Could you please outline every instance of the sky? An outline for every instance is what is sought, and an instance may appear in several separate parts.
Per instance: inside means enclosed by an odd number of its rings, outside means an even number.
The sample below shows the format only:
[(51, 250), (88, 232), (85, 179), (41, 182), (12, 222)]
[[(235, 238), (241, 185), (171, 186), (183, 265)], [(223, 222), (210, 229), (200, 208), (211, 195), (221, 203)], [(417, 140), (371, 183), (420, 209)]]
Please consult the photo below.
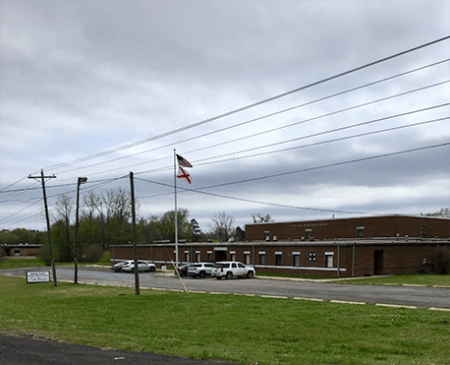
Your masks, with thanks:
[[(101, 196), (114, 189), (130, 190), (129, 173), (133, 171), (138, 220), (175, 209), (175, 179), (177, 208), (187, 208), (203, 231), (209, 231), (213, 216), (224, 212), (240, 227), (253, 223), (252, 214), (270, 215), (276, 222), (400, 214), (417, 215), (435, 212), (450, 205), (450, 39), (450, 0), (338, 0), (230, 0), (0, 0), (0, 229), (24, 228), (46, 230), (41, 182), (29, 176), (56, 176), (45, 180), (52, 220), (58, 195), (65, 194), (75, 203), (78, 177), (87, 177), (87, 182), (79, 187), (81, 199), (91, 191)], [(194, 165), (188, 170), (193, 184), (175, 178), (174, 151)]]

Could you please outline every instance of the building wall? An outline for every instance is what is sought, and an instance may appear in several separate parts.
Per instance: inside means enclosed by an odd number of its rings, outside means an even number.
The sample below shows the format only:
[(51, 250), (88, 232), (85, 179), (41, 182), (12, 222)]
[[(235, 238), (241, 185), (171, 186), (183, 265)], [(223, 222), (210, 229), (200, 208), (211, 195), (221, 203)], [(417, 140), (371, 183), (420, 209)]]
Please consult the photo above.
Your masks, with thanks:
[[(411, 237), (450, 238), (450, 220), (441, 218), (427, 217), (397, 216), (388, 216), (356, 218), (293, 222), (252, 224), (246, 225), (246, 240), (250, 241), (265, 240), (268, 236), (270, 241), (275, 240), (290, 240), (308, 239), (308, 234), (315, 239), (336, 239), (343, 238), (347, 239), (354, 238), (386, 237), (407, 236)], [(363, 236), (358, 236), (360, 232)]]
[(2, 252), (0, 256), (38, 256), (40, 252), (42, 245), (2, 245), (1, 248)]
[[(402, 274), (418, 272), (424, 258), (430, 259), (438, 247), (449, 247), (450, 240), (438, 240), (424, 241), (411, 239), (398, 241), (375, 240), (365, 241), (341, 241), (307, 242), (301, 241), (285, 243), (269, 243), (265, 242), (249, 243), (205, 244), (179, 244), (179, 262), (212, 262), (230, 260), (238, 261), (255, 266), (257, 272), (328, 276), (329, 277), (345, 277), (387, 274)], [(158, 265), (166, 265), (171, 267), (171, 259), (175, 261), (174, 244), (166, 245), (138, 245), (138, 259), (151, 261)], [(132, 246), (110, 246), (111, 258), (114, 262), (133, 259), (134, 251)], [(264, 255), (264, 262), (260, 262), (260, 255)]]

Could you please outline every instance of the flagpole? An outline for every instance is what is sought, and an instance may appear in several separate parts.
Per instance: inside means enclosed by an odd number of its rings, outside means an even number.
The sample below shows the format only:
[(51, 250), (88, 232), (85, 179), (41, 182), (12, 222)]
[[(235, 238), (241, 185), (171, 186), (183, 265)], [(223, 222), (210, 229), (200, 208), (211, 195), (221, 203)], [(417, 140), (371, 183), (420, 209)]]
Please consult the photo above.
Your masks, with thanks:
[(175, 223), (175, 263), (177, 269), (178, 267), (178, 261), (179, 263), (178, 256), (178, 232), (177, 211), (177, 184), (176, 159), (177, 161), (176, 154), (176, 149), (174, 149), (174, 175), (175, 203), (175, 209), (174, 214), (175, 212), (175, 219), (174, 217)]

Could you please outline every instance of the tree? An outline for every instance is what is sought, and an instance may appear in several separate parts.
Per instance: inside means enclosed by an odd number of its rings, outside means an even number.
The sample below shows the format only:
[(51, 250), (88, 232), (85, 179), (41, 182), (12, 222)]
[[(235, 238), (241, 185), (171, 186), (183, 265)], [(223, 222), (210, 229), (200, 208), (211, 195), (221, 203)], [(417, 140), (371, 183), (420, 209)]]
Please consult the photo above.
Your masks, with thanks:
[(433, 216), (437, 217), (450, 218), (450, 208), (448, 207), (444, 208), (442, 208), (437, 212), (425, 214), (428, 216)]
[(128, 244), (132, 239), (131, 208), (131, 195), (120, 188), (115, 190), (109, 190), (103, 198), (103, 203), (105, 204), (106, 212), (105, 238), (106, 242), (103, 242), (107, 247), (112, 244)]
[(101, 243), (105, 242), (105, 225), (102, 207), (102, 197), (92, 192), (91, 192), (83, 197), (84, 206), (83, 207), (79, 224), (79, 243)]
[(61, 194), (58, 198), (55, 208), (57, 216), (56, 217), (56, 221), (52, 227), (52, 233), (54, 238), (55, 246), (58, 252), (56, 256), (59, 256), (59, 259), (65, 261), (71, 261), (74, 255), (73, 248), (71, 244), (70, 225), (70, 216), (73, 209), (73, 205), (70, 198), (66, 194)]
[(235, 232), (235, 236), (237, 241), (245, 241), (245, 230), (242, 229), (238, 226), (237, 225)]
[(201, 241), (203, 233), (202, 232), (198, 223), (196, 219), (191, 219), (190, 224), (190, 228), (192, 240), (199, 241)]
[[(150, 230), (152, 234), (152, 240), (169, 240), (174, 243), (175, 239), (175, 211), (171, 210), (164, 213), (159, 216), (152, 216), (150, 219), (150, 223), (151, 227)], [(188, 240), (192, 239), (192, 233), (190, 224), (188, 219), (189, 213), (188, 209), (182, 208), (177, 209), (177, 218), (178, 238)]]
[(274, 222), (274, 221), (269, 214), (267, 214), (264, 216), (260, 215), (262, 214), (256, 213), (258, 214), (252, 214), (253, 222), (254, 223), (265, 223)]
[(17, 228), (11, 231), (5, 229), (0, 232), (0, 244), (17, 244), (21, 243), (38, 244), (43, 244), (45, 240), (45, 232), (34, 230), (28, 230), (24, 228)]
[(213, 237), (221, 241), (221, 242), (226, 241), (231, 237), (234, 232), (234, 224), (235, 220), (232, 216), (228, 215), (224, 211), (221, 213), (215, 213), (212, 218), (213, 224), (211, 227), (212, 231), (211, 233)]

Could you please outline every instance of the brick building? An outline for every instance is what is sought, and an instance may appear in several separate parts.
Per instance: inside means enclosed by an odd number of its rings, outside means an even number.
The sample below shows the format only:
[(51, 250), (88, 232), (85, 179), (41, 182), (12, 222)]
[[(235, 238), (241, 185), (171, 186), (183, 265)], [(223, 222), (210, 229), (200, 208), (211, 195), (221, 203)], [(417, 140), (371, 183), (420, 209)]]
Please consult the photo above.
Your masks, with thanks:
[(337, 239), (344, 238), (348, 239), (359, 238), (392, 237), (403, 236), (427, 238), (450, 238), (450, 220), (448, 219), (425, 216), (413, 216), (393, 215), (391, 216), (361, 217), (356, 218), (336, 219), (275, 223), (271, 223), (249, 224), (245, 226), (246, 240), (250, 242), (259, 240), (278, 241), (282, 240)]
[(38, 256), (40, 252), (42, 245), (36, 244), (31, 244), (25, 243), (27, 244), (18, 244), (14, 245), (2, 244), (0, 247), (0, 257), (5, 256)]
[[(365, 240), (340, 240), (275, 242), (262, 241), (258, 242), (206, 243), (184, 243), (178, 245), (179, 259), (182, 263), (199, 262), (212, 262), (228, 260), (242, 262), (255, 267), (258, 272), (286, 273), (308, 275), (318, 275), (332, 277), (349, 277), (388, 274), (400, 274), (415, 273), (419, 271), (424, 259), (429, 260), (435, 254), (437, 249), (450, 250), (450, 239), (438, 239), (384, 238)], [(147, 260), (159, 265), (171, 266), (171, 260), (175, 262), (175, 243), (163, 244), (138, 245), (138, 259)], [(133, 245), (117, 245), (110, 247), (111, 260), (114, 262), (134, 259)]]
[[(185, 263), (197, 262), (238, 261), (255, 267), (258, 272), (265, 272), (308, 275), (318, 275), (332, 277), (349, 277), (388, 274), (400, 274), (415, 273), (421, 270), (423, 261), (429, 261), (438, 249), (450, 251), (450, 220), (441, 218), (404, 216), (390, 216), (279, 223), (267, 223), (246, 225), (246, 242), (208, 243), (182, 243), (178, 245), (179, 261)], [(151, 261), (158, 265), (171, 266), (171, 260), (175, 261), (175, 243), (138, 245), (138, 259)], [(133, 245), (118, 245), (109, 247), (112, 261), (131, 260), (134, 256)]]

